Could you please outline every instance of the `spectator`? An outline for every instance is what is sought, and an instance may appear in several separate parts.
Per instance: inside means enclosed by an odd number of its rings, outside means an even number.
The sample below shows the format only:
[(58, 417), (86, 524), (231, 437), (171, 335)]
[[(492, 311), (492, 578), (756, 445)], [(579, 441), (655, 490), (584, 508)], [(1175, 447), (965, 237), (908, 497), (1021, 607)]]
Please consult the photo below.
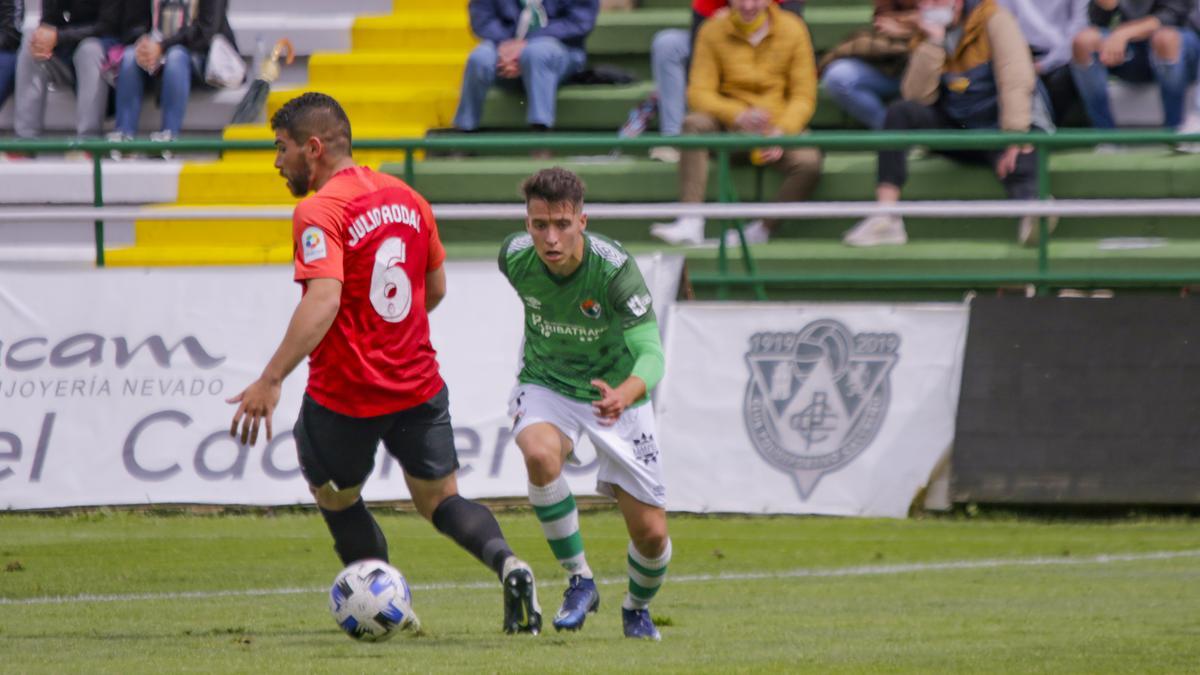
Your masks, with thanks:
[[(1012, 132), (1027, 132), (1032, 128), (1052, 130), (1048, 105), (1039, 91), (1031, 54), (1015, 18), (993, 0), (921, 0), (920, 28), (926, 37), (913, 52), (901, 86), (902, 99), (888, 106), (884, 130), (943, 129), (999, 129)], [(960, 161), (991, 164), (1010, 199), (1036, 199), (1036, 158), (1031, 147), (1011, 146), (1004, 150), (945, 153)], [(881, 215), (868, 217), (844, 235), (843, 242), (851, 246), (899, 245), (908, 242), (902, 218)], [(896, 203), (907, 180), (906, 150), (882, 150), (878, 156), (876, 197), (880, 203)], [(1036, 218), (1022, 218), (1017, 237), (1024, 246), (1036, 242)]]
[(234, 36), (227, 17), (228, 0), (142, 0), (143, 15), (147, 20), (130, 48), (125, 49), (117, 78), (116, 95), (116, 130), (109, 136), (113, 140), (129, 140), (136, 135), (145, 89), (152, 84), (157, 85), (162, 117), (160, 131), (149, 134), (152, 141), (170, 141), (179, 138), (193, 81), (203, 82), (208, 51), (216, 34), (223, 35), (233, 46)]
[[(1089, 25), (1075, 36), (1073, 42), (1072, 74), (1084, 107), (1093, 126), (1102, 129), (1110, 129), (1116, 126), (1111, 110), (1107, 82), (1110, 74), (1129, 82), (1158, 82), (1164, 112), (1163, 125), (1171, 129), (1179, 128), (1183, 118), (1186, 93), (1189, 83), (1195, 80), (1197, 63), (1200, 58), (1200, 37), (1187, 27), (1187, 16), (1194, 8), (1195, 0), (1092, 0), (1088, 8)], [(1099, 150), (1113, 150), (1112, 146), (1102, 146)]]
[(12, 92), (16, 69), (17, 55), (20, 46), (24, 16), (23, 0), (0, 0), (0, 107), (2, 107)]
[(917, 34), (917, 0), (875, 0), (873, 28), (853, 35), (823, 58), (823, 81), (827, 92), (842, 109), (869, 129), (879, 129), (883, 127), (887, 102), (899, 96), (901, 75), (907, 62), (909, 44)]
[(555, 125), (557, 89), (564, 80), (583, 70), (586, 63), (585, 40), (594, 27), (598, 12), (598, 0), (470, 0), (468, 8), (472, 30), (483, 41), (471, 52), (465, 67), (459, 106), (452, 125), (458, 130), (473, 131), (479, 127), (486, 93), (498, 77), (505, 86), (515, 86), (519, 80), (524, 85), (527, 105), (527, 123), (536, 130), (547, 130)]
[[(719, 11), (728, 7), (728, 0), (692, 0), (692, 24), (690, 32), (682, 29), (664, 29), (655, 34), (651, 48), (651, 68), (658, 96), (658, 112), (660, 133), (664, 136), (676, 136), (681, 133), (686, 107), (687, 72), (695, 37), (701, 23)], [(677, 163), (680, 157), (679, 150), (670, 146), (658, 146), (649, 151), (651, 158), (670, 163)], [(783, 8), (802, 17), (804, 1), (775, 0)]]
[(1087, 26), (1087, 15), (1089, 0), (998, 0), (1000, 4), (1011, 12), (1017, 19), (1023, 34), (1030, 46), (1034, 61), (1035, 70), (1042, 84), (1046, 88), (1055, 125), (1061, 125), (1078, 103), (1078, 96), (1071, 72), (1072, 38)]
[(43, 0), (40, 23), (31, 35), (26, 48), (18, 51), (15, 96), (14, 131), (18, 137), (33, 139), (43, 132), (47, 93), (53, 88), (74, 88), (76, 100), (76, 135), (83, 138), (100, 136), (107, 104), (109, 88), (100, 75), (105, 53), (105, 44), (101, 39), (101, 13), (111, 12), (112, 4), (83, 0)]
[[(766, 135), (792, 135), (804, 132), (815, 111), (817, 88), (813, 48), (804, 20), (780, 9), (769, 0), (731, 0), (731, 12), (705, 22), (698, 32), (688, 88), (689, 112), (682, 128), (687, 133), (710, 133), (727, 130)], [(780, 169), (786, 176), (778, 194), (778, 201), (801, 201), (808, 197), (820, 175), (821, 153), (813, 148), (783, 149), (777, 146), (752, 151), (750, 161)], [(698, 203), (704, 201), (708, 177), (708, 152), (704, 150), (683, 151), (679, 174), (681, 201)], [(673, 222), (654, 224), (651, 234), (670, 244), (697, 244), (703, 242), (704, 218), (687, 216)], [(766, 243), (776, 223), (753, 221), (745, 229), (749, 243)]]

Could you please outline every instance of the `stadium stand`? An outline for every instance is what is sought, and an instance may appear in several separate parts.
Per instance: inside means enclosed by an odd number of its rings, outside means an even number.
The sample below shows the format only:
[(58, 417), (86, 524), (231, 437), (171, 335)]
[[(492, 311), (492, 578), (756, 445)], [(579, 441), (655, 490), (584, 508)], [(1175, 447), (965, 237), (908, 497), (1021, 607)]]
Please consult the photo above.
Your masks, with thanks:
[[(303, 0), (302, 6), (282, 0), (234, 0), (230, 14), (242, 50), (251, 58), (257, 44), (284, 35), (293, 38), (302, 57), (270, 95), (268, 114), (301, 89), (324, 90), (343, 101), (355, 125), (355, 139), (418, 136), (447, 127), (454, 110), (463, 60), (474, 42), (467, 26), (465, 3), (429, 3), (416, 0), (346, 0), (330, 13), (329, 3)], [(908, 219), (911, 244), (889, 251), (845, 251), (837, 240), (848, 221), (786, 222), (778, 239), (762, 250), (763, 267), (822, 269), (865, 261), (901, 269), (997, 266), (1028, 263), (1033, 252), (1016, 249), (1011, 221)], [(631, 85), (568, 85), (560, 90), (558, 132), (615, 133), (632, 108), (651, 92), (648, 71), (650, 39), (661, 28), (687, 26), (688, 0), (644, 0), (636, 11), (603, 13), (589, 42), (590, 63), (615, 65), (643, 79)], [(286, 203), (291, 199), (264, 152), (235, 151), (217, 160), (133, 162), (119, 166), (105, 162), (106, 201), (204, 206)], [(290, 258), (289, 230), (284, 222), (242, 221), (145, 221), (115, 238), (135, 245), (110, 251), (109, 265), (281, 263)], [(1160, 198), (1187, 196), (1200, 177), (1200, 158), (1173, 154), (1168, 148), (1142, 148), (1096, 160), (1090, 151), (1056, 152), (1050, 161), (1052, 193), (1059, 198), (1117, 197)], [(518, 181), (537, 166), (521, 150), (505, 154), (459, 159), (431, 157), (417, 163), (416, 184), (434, 203), (512, 201)], [(1055, 235), (1055, 257), (1077, 265), (1105, 264), (1111, 253), (1097, 250), (1098, 237), (1171, 237), (1167, 245), (1143, 252), (1140, 259), (1167, 266), (1194, 256), (1193, 234), (1177, 219), (1088, 219), (1064, 220)], [(677, 194), (676, 168), (629, 154), (622, 156), (561, 157), (559, 161), (585, 177), (592, 202), (675, 201)], [(912, 162), (913, 178), (907, 199), (976, 199), (1001, 197), (998, 185), (985, 168), (964, 168), (935, 155)], [(874, 153), (836, 152), (829, 155), (814, 200), (869, 200), (872, 195), (875, 167)], [(819, 52), (870, 20), (869, 0), (810, 0), (805, 15)], [(4, 201), (91, 203), (87, 164), (45, 163), (64, 178), (58, 190), (5, 191)], [(1116, 85), (1118, 118), (1123, 126), (1149, 125), (1160, 113), (1154, 88)], [(191, 106), (184, 133), (220, 130), (240, 92), (215, 93)], [(494, 89), (485, 109), (484, 129), (502, 131), (524, 127), (521, 95)], [(497, 239), (512, 222), (457, 222), (444, 230), (445, 240), (465, 246)], [(756, 200), (775, 191), (778, 178), (770, 172), (739, 165), (732, 174), (741, 200)], [(823, 94), (813, 124), (814, 129), (853, 129), (853, 123)], [(635, 245), (648, 246), (647, 221), (604, 222), (604, 229)], [(386, 151), (359, 151), (359, 160), (402, 175), (402, 155)], [(266, 124), (224, 127), (225, 139), (270, 139)], [(711, 250), (688, 250), (699, 270), (716, 256)], [(26, 180), (19, 169), (0, 163), (0, 176)], [(153, 123), (158, 112), (148, 105), (144, 120)], [(0, 129), (10, 119), (0, 110)]]

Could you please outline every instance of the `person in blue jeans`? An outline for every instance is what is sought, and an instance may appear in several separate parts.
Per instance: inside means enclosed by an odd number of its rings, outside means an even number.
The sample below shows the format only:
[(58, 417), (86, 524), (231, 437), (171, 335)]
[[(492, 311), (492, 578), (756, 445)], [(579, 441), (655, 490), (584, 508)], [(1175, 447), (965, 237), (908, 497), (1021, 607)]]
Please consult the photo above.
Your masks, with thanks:
[(599, 9), (597, 0), (470, 0), (468, 9), (472, 30), (482, 41), (470, 54), (465, 67), (460, 100), (452, 125), (460, 131), (473, 131), (479, 128), (487, 92), (498, 79), (503, 86), (515, 87), (523, 83), (526, 96), (527, 123), (536, 130), (547, 130), (555, 125), (557, 89), (564, 80), (583, 70), (586, 63), (585, 39), (593, 29)]
[(131, 139), (136, 135), (145, 89), (152, 84), (158, 84), (162, 119), (160, 131), (150, 134), (151, 140), (168, 141), (178, 138), (182, 128), (193, 80), (203, 82), (207, 53), (215, 36), (220, 33), (234, 45), (234, 36), (227, 18), (228, 0), (149, 0), (146, 4), (147, 29), (132, 46), (125, 49), (117, 78), (116, 93), (116, 131), (109, 137), (115, 140)]
[(1142, 83), (1158, 82), (1164, 110), (1163, 126), (1178, 129), (1183, 121), (1187, 88), (1196, 78), (1197, 64), (1200, 60), (1200, 39), (1188, 26), (1187, 17), (1194, 8), (1192, 0), (1091, 0), (1088, 9), (1089, 26), (1073, 38), (1072, 75), (1085, 109), (1094, 128), (1113, 129), (1116, 125), (1111, 109), (1107, 83), (1110, 75), (1129, 82)]
[[(881, 129), (884, 124), (888, 102), (900, 95), (900, 77), (905, 61), (901, 59), (891, 59), (888, 63), (850, 56), (835, 59), (826, 66), (822, 75), (822, 83), (826, 91), (841, 109), (869, 129)], [(876, 0), (873, 24), (874, 35), (891, 40), (910, 39), (917, 35), (917, 0)]]
[(0, 107), (2, 107), (13, 90), (17, 59), (22, 35), (21, 31), (24, 18), (24, 11), (23, 0), (0, 0)]

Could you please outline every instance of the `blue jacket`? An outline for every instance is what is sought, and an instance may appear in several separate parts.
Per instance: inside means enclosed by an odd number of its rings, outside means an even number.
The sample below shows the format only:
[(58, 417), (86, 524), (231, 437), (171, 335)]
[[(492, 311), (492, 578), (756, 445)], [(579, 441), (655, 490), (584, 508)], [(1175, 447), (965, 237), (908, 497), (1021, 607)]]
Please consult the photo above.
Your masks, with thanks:
[[(546, 27), (530, 31), (526, 38), (545, 36), (556, 38), (567, 46), (583, 49), (587, 35), (593, 30), (599, 10), (599, 0), (542, 0), (549, 21)], [(517, 25), (523, 6), (522, 0), (470, 0), (468, 8), (472, 30), (480, 39), (498, 43), (515, 38)]]

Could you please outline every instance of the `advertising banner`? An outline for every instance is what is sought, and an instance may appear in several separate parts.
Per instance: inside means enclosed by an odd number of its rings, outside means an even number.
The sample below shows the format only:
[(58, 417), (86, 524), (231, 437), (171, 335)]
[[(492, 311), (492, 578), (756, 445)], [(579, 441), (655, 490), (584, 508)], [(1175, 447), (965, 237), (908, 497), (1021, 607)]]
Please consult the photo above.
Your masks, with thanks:
[(902, 517), (952, 442), (968, 313), (966, 304), (875, 304), (686, 303), (672, 307), (667, 345), (667, 374), (658, 391), (658, 416), (670, 509), (697, 512), (796, 513)]
[[(300, 294), (288, 267), (267, 267), (0, 271), (0, 510), (90, 505), (176, 503), (261, 504), (311, 503), (311, 498), (299, 470), (291, 431), (308, 376), (304, 363), (286, 380), (274, 420), (275, 440), (246, 448), (228, 435), (235, 406), (225, 403), (256, 378), (280, 342)], [(515, 376), (521, 342), (523, 308), (493, 262), (447, 262), (448, 295), (431, 315), (432, 337), (448, 385), (462, 469), (459, 476), (461, 493), (474, 497), (518, 496), (527, 494), (524, 466), (508, 431), (507, 401)], [(677, 291), (682, 259), (655, 256), (638, 259), (661, 313)], [(364, 495), (369, 501), (407, 498), (400, 467), (382, 450)], [(595, 468), (590, 462), (567, 475), (578, 494), (594, 494)]]

